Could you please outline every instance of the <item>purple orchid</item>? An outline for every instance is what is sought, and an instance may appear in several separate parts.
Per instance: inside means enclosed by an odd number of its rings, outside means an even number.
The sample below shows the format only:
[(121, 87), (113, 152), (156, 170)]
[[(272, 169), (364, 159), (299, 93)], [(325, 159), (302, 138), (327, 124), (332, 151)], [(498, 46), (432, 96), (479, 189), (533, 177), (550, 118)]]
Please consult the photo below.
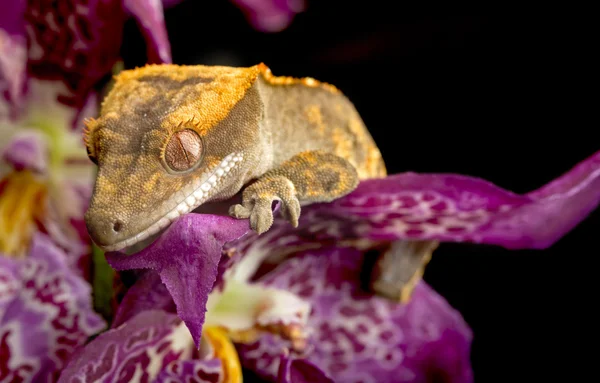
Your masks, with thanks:
[(75, 349), (86, 341), (88, 337), (103, 329), (105, 324), (101, 317), (92, 310), (90, 299), (91, 289), (84, 279), (74, 274), (67, 263), (65, 253), (43, 234), (35, 234), (28, 256), (23, 259), (14, 259), (0, 255), (0, 381), (5, 382), (27, 381), (40, 382), (56, 381), (60, 372)]
[[(185, 343), (189, 349), (202, 349), (205, 342), (212, 344), (212, 358), (207, 354), (178, 357), (177, 362), (155, 362), (149, 381), (160, 381), (164, 371), (170, 371), (172, 381), (183, 381), (184, 364), (190, 369), (198, 364), (221, 365), (221, 377), (236, 375), (243, 365), (268, 381), (281, 382), (380, 382), (425, 382), (435, 380), (451, 382), (471, 382), (473, 378), (469, 360), (471, 332), (459, 313), (422, 281), (417, 282), (407, 303), (395, 303), (362, 288), (365, 261), (371, 256), (366, 250), (384, 243), (403, 241), (467, 242), (498, 245), (511, 249), (548, 247), (568, 232), (598, 206), (600, 199), (600, 151), (545, 187), (524, 195), (517, 195), (479, 179), (459, 175), (404, 173), (362, 182), (354, 192), (333, 203), (305, 206), (297, 229), (279, 219), (266, 234), (259, 236), (248, 230), (248, 222), (224, 216), (192, 213), (178, 219), (154, 242), (137, 254), (108, 253), (107, 260), (117, 270), (148, 269), (123, 299), (114, 328), (88, 345), (61, 378), (65, 382), (90, 380), (91, 372), (113, 374), (123, 369), (130, 357), (151, 361), (156, 353), (132, 354), (100, 366), (96, 354), (121, 347), (125, 340), (113, 335), (130, 325), (128, 332), (143, 331), (144, 327), (133, 325), (152, 309), (172, 315), (176, 312), (189, 330)], [(205, 366), (194, 381), (210, 381)], [(180, 324), (173, 322), (170, 331), (178, 331)], [(231, 342), (237, 344), (237, 354), (232, 351)], [(168, 364), (180, 366), (173, 370)]]
[(107, 325), (92, 309), (91, 288), (88, 283), (89, 271), (90, 242), (82, 220), (93, 182), (94, 168), (87, 158), (81, 132), (81, 118), (96, 115), (97, 101), (95, 89), (99, 81), (110, 73), (119, 56), (123, 23), (129, 13), (137, 18), (147, 37), (150, 59), (157, 62), (170, 61), (169, 45), (162, 17), (161, 3), (149, 0), (108, 0), (52, 2), (15, 0), (3, 4), (0, 20), (0, 355), (0, 381), (55, 381), (74, 351)]
[[(0, 175), (4, 187), (0, 193), (0, 252), (17, 256), (26, 254), (32, 233), (38, 230), (48, 233), (56, 243), (67, 250), (74, 266), (81, 262), (80, 258), (89, 252), (89, 239), (83, 228), (83, 217), (93, 182), (94, 168), (87, 158), (81, 134), (81, 119), (96, 115), (97, 99), (94, 88), (102, 78), (110, 74), (119, 57), (123, 23), (130, 14), (137, 18), (147, 38), (149, 57), (153, 62), (170, 62), (170, 49), (162, 16), (162, 2), (146, 0), (127, 0), (65, 1), (58, 6), (44, 1), (27, 2), (19, 0), (4, 9), (0, 18), (0, 91), (0, 133), (2, 137)], [(45, 206), (44, 212), (33, 206)]]

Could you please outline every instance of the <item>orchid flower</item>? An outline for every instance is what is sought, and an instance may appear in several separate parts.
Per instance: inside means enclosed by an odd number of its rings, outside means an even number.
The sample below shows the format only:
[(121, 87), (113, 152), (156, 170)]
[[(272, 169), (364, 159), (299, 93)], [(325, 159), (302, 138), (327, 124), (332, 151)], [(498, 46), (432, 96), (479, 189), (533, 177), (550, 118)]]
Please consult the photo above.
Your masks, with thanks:
[(170, 62), (170, 50), (162, 17), (161, 2), (147, 0), (108, 0), (52, 2), (15, 0), (4, 3), (0, 15), (0, 213), (0, 382), (31, 381), (55, 381), (73, 352), (89, 338), (107, 326), (103, 320), (92, 308), (91, 288), (88, 283), (90, 242), (82, 219), (91, 191), (94, 169), (87, 158), (81, 132), (82, 118), (96, 115), (96, 86), (112, 69), (119, 58), (123, 24), (130, 13), (137, 18), (147, 37), (149, 58), (157, 62)]
[(2, 161), (0, 172), (3, 188), (0, 197), (0, 250), (6, 255), (21, 257), (26, 253), (32, 234), (39, 229), (47, 233), (74, 258), (89, 252), (82, 218), (93, 184), (94, 168), (87, 158), (81, 134), (81, 119), (96, 114), (96, 95), (94, 88), (99, 81), (110, 73), (118, 58), (123, 25), (128, 12), (137, 17), (148, 38), (149, 57), (156, 61), (170, 62), (169, 46), (163, 22), (161, 3), (152, 1), (98, 1), (88, 2), (66, 2), (58, 7), (40, 2), (13, 1), (3, 12), (0, 21), (0, 88), (3, 92), (0, 108), (0, 126)]
[(306, 0), (271, 0), (267, 1), (245, 0), (232, 0), (243, 12), (251, 25), (256, 29), (263, 32), (278, 32), (288, 27), (291, 23), (296, 14), (300, 13), (306, 9)]
[[(362, 182), (354, 192), (333, 202), (305, 206), (297, 229), (278, 219), (268, 232), (259, 236), (249, 230), (248, 222), (220, 215), (191, 213), (179, 218), (146, 248), (130, 256), (118, 252), (106, 254), (109, 262), (117, 270), (147, 269), (124, 297), (112, 329), (96, 338), (74, 358), (60, 380), (66, 382), (114, 381), (123, 371), (135, 371), (149, 381), (184, 381), (207, 382), (237, 381), (243, 367), (272, 382), (425, 382), (430, 381), (471, 382), (473, 378), (469, 360), (472, 333), (460, 315), (421, 280), (414, 281), (409, 300), (401, 303), (379, 296), (363, 286), (365, 266), (381, 244), (404, 243), (404, 251), (419, 242), (463, 242), (496, 245), (514, 249), (549, 247), (584, 219), (600, 202), (600, 151), (544, 187), (524, 195), (513, 194), (481, 179), (459, 175), (403, 173)], [(430, 254), (435, 246), (425, 247)]]

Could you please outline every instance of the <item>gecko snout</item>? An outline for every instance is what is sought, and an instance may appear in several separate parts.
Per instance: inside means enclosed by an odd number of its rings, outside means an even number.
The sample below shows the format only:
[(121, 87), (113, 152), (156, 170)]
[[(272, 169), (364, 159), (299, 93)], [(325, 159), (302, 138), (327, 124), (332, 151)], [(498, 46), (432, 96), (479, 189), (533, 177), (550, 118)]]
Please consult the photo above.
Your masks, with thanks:
[(85, 217), (86, 227), (91, 238), (97, 245), (103, 248), (112, 250), (112, 247), (127, 238), (128, 235), (127, 226), (124, 221), (117, 217), (103, 217), (99, 214), (95, 214), (94, 209), (90, 209), (86, 212)]

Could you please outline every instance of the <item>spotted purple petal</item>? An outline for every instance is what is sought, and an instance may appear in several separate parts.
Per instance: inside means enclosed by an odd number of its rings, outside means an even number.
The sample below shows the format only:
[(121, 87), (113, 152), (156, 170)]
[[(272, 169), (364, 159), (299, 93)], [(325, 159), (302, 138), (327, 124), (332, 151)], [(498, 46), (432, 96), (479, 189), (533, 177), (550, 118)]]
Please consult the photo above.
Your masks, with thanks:
[(188, 327), (197, 347), (199, 345), (206, 309), (206, 301), (216, 279), (218, 265), (222, 252), (223, 243), (239, 238), (249, 230), (248, 220), (237, 220), (233, 218), (213, 215), (190, 214), (182, 217), (173, 223), (157, 240), (144, 250), (129, 256), (121, 253), (110, 253), (106, 254), (109, 264), (117, 270), (138, 269), (151, 269), (157, 271), (176, 304), (178, 314)]
[(166, 287), (162, 282), (159, 275), (154, 270), (147, 270), (140, 276), (132, 287), (128, 289), (125, 295), (121, 301), (112, 323), (111, 327), (115, 328), (129, 320), (142, 311), (151, 310), (162, 310), (168, 312), (175, 313), (175, 308), (173, 300)]
[(283, 355), (280, 362), (277, 379), (277, 383), (333, 383), (333, 380), (326, 375), (326, 374), (313, 364), (303, 359), (297, 359)]
[(156, 383), (223, 383), (223, 375), (221, 360), (215, 358), (216, 359), (202, 360), (181, 360), (170, 363), (159, 375), (156, 380)]
[(44, 134), (38, 131), (28, 130), (22, 130), (14, 135), (2, 150), (2, 159), (12, 166), (16, 171), (27, 170), (31, 170), (35, 172), (42, 173), (46, 170), (47, 154), (47, 144)]
[[(26, 7), (26, 0), (14, 0), (4, 2), (0, 14), (0, 96), (4, 96), (4, 98), (14, 104), (18, 104), (21, 98), (25, 77), (26, 60), (27, 56), (26, 49), (26, 45), (25, 28), (22, 20)], [(9, 111), (0, 106), (0, 120), (3, 116), (4, 110)]]
[(135, 381), (146, 382), (153, 381), (162, 370), (168, 369), (169, 364), (181, 359), (191, 359), (193, 352), (193, 345), (189, 334), (177, 316), (160, 310), (149, 310), (140, 313), (117, 328), (109, 330), (101, 334), (77, 353), (71, 360), (61, 375), (59, 382), (64, 383), (105, 382), (128, 382)]
[(600, 200), (600, 152), (598, 152), (555, 181), (536, 191), (523, 195), (512, 193), (481, 179), (459, 175), (403, 173), (362, 182), (355, 191), (344, 197), (327, 204), (317, 204), (303, 207), (299, 229), (294, 232), (300, 237), (299, 241), (359, 238), (375, 240), (392, 240), (403, 239), (482, 243), (502, 246), (509, 249), (549, 247), (580, 222), (597, 207)]
[(63, 81), (69, 89), (58, 96), (59, 101), (79, 108), (83, 106), (89, 93), (98, 81), (110, 73), (119, 56), (123, 32), (123, 25), (127, 17), (126, 5), (143, 27), (148, 43), (149, 57), (154, 60), (163, 60), (170, 63), (170, 50), (162, 17), (162, 4), (158, 1), (127, 0), (125, 5), (122, 0), (92, 0), (88, 1), (72, 0), (58, 2), (56, 6), (41, 0), (29, 1), (25, 16), (29, 46), (28, 65), (32, 74), (39, 78)]
[(243, 12), (251, 25), (257, 30), (265, 32), (278, 32), (288, 27), (292, 21), (295, 15), (305, 10), (305, 0), (232, 0)]
[(69, 358), (79, 346), (83, 345), (87, 338), (103, 329), (105, 325), (100, 317), (93, 311), (91, 303), (91, 289), (83, 279), (73, 273), (66, 262), (66, 256), (47, 236), (38, 233), (34, 236), (29, 256), (23, 259), (8, 258), (0, 256), (0, 381), (55, 381)]
[[(471, 382), (473, 378), (470, 363), (470, 352), (471, 332), (459, 313), (450, 307), (447, 302), (423, 282), (418, 284), (409, 303), (402, 305), (368, 294), (361, 289), (361, 271), (364, 254), (357, 249), (332, 247), (308, 251), (294, 256), (260, 279), (260, 283), (284, 289), (296, 294), (310, 302), (313, 308), (308, 324), (312, 332), (309, 337), (309, 346), (303, 358), (324, 372), (337, 382), (429, 382), (433, 381), (456, 382)], [(280, 339), (268, 336), (253, 344), (239, 346), (241, 360), (245, 367), (253, 370), (271, 381), (277, 381), (282, 351), (287, 346)]]

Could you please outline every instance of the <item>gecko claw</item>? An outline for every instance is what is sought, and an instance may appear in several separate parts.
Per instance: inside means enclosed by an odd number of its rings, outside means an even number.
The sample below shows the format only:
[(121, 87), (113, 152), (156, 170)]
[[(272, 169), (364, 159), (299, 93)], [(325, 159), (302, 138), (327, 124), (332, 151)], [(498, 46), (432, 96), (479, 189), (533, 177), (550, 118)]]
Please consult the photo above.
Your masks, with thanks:
[(229, 209), (229, 215), (235, 218), (240, 219), (246, 219), (250, 217), (250, 213), (251, 211), (240, 204), (235, 204), (237, 205), (232, 205)]
[(282, 202), (283, 206), (281, 208), (281, 213), (284, 218), (285, 219), (290, 222), (293, 227), (298, 227), (300, 212), (301, 211), (300, 204), (297, 198), (293, 198)]
[(300, 204), (298, 199), (295, 195), (295, 190), (292, 183), (287, 179), (283, 177), (275, 177), (259, 181), (244, 190), (242, 204), (237, 204), (230, 207), (229, 213), (233, 218), (243, 219), (250, 218), (250, 228), (260, 234), (269, 230), (273, 223), (272, 203), (275, 201), (281, 201), (281, 214), (293, 227), (297, 227), (300, 214)]

